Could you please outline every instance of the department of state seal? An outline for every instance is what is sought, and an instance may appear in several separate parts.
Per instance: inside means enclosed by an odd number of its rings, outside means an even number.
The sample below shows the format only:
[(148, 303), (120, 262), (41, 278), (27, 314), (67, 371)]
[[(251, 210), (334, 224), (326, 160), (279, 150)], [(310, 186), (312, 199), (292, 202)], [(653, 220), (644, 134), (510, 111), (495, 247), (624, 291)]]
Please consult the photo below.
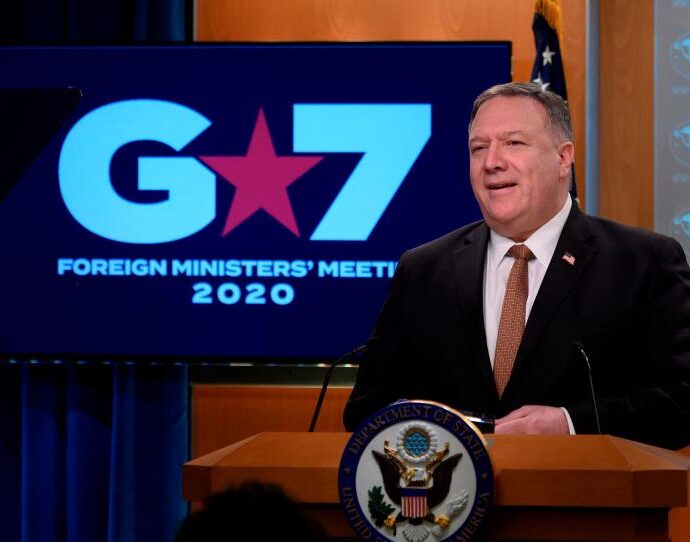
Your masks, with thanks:
[(470, 540), (476, 536), (488, 515), (493, 496), (493, 474), (490, 460), (483, 437), (477, 429), (459, 413), (441, 404), (422, 401), (406, 401), (389, 405), (366, 420), (352, 435), (342, 455), (339, 473), (339, 490), (341, 505), (352, 528), (362, 539), (413, 542), (435, 542), (455, 540)]

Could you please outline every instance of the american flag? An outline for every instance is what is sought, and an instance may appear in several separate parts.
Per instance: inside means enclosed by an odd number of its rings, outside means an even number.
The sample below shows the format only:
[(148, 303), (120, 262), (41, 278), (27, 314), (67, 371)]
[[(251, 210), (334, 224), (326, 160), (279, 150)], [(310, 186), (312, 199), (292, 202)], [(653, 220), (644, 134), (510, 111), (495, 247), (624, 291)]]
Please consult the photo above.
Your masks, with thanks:
[(575, 264), (575, 257), (571, 254), (569, 252), (565, 252), (562, 257), (562, 259), (572, 266)]
[(405, 518), (422, 518), (426, 516), (427, 512), (427, 488), (411, 488), (401, 488), (402, 508), (402, 513)]
[[(535, 0), (535, 11), (532, 28), (534, 34), (536, 54), (531, 77), (532, 82), (540, 84), (543, 89), (547, 89), (558, 94), (567, 102), (567, 94), (564, 69), (559, 37), (562, 33), (562, 13), (560, 0)], [(573, 198), (577, 199), (577, 190), (575, 180), (575, 173), (573, 167), (571, 194)]]

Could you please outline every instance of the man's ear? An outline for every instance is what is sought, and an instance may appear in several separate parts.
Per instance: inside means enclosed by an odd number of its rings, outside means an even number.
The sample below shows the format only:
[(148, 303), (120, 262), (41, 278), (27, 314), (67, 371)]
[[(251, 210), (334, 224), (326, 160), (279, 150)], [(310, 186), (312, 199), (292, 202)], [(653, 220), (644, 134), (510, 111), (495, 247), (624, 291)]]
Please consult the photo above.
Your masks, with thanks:
[(572, 166), (574, 158), (574, 144), (570, 141), (564, 141), (558, 145), (557, 152), (559, 157), (560, 175), (562, 177), (570, 176)]

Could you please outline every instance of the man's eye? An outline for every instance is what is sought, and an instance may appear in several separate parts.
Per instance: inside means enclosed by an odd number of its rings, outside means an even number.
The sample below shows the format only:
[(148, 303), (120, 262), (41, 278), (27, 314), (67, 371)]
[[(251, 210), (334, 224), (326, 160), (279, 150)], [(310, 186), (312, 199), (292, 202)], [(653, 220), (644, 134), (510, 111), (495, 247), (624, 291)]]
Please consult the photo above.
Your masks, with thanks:
[(471, 154), (475, 154), (485, 149), (486, 147), (483, 145), (479, 145), (471, 147)]
[(515, 145), (521, 145), (524, 143), (520, 140), (516, 140), (513, 139), (505, 141), (507, 142), (505, 143), (510, 146)]

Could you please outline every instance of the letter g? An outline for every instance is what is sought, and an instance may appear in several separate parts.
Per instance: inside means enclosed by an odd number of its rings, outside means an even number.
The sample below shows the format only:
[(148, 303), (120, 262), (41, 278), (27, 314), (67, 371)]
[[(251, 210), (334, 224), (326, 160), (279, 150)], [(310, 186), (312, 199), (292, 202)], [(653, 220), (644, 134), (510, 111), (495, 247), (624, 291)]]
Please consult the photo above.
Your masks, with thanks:
[(60, 188), (64, 202), (75, 219), (93, 233), (115, 241), (140, 244), (169, 242), (186, 237), (200, 230), (210, 223), (215, 215), (215, 175), (192, 157), (140, 157), (138, 163), (138, 187), (142, 190), (168, 190), (168, 200), (154, 203), (139, 203), (126, 200), (115, 191), (110, 178), (110, 163), (116, 151), (125, 144), (137, 141), (150, 140), (167, 144), (178, 152), (211, 124), (209, 120), (191, 108), (170, 101), (137, 99), (116, 102), (97, 108), (80, 119), (73, 127), (65, 139), (60, 155), (58, 171)]

